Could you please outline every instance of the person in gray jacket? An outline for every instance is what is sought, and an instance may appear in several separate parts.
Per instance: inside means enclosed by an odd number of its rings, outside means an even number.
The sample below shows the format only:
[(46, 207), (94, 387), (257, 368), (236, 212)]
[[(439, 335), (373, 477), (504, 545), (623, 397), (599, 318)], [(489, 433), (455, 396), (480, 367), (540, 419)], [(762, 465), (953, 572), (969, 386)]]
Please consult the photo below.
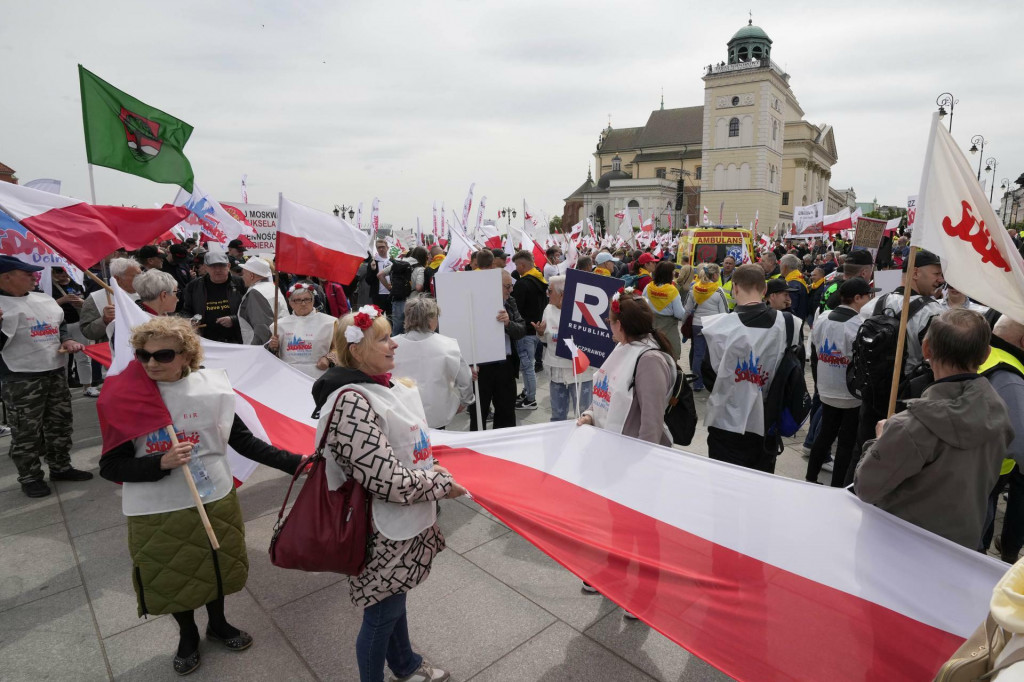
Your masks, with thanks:
[(976, 372), (988, 356), (991, 333), (987, 321), (978, 313), (962, 309), (948, 310), (932, 320), (922, 344), (922, 356), (930, 362), (936, 381), (918, 399), (908, 401), (906, 411), (876, 423), (876, 439), (867, 441), (854, 480), (857, 497), (901, 518), (971, 549), (979, 549), (986, 519), (988, 498), (999, 477), (1001, 463), (1014, 434), (1005, 404), (988, 381)]

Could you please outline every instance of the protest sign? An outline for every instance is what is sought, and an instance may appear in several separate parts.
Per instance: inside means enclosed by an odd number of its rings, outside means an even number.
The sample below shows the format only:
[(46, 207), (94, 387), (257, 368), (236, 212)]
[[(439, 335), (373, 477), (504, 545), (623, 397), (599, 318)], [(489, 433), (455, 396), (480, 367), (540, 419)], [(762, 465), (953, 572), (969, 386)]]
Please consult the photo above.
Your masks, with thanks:
[(810, 232), (822, 232), (824, 225), (824, 201), (806, 206), (795, 206), (793, 216), (794, 228), (797, 233)]
[(443, 312), (439, 320), (439, 332), (457, 340), (464, 359), (470, 365), (504, 360), (506, 356), (504, 325), (495, 319), (503, 309), (501, 270), (478, 270), (458, 272), (439, 272), (434, 279), (438, 305)]
[(273, 255), (276, 248), (278, 215), (277, 206), (269, 205), (221, 202), (221, 206), (236, 220), (243, 224), (251, 226), (255, 234), (245, 236), (252, 243), (247, 248), (247, 254), (266, 254)]
[(853, 241), (852, 250), (865, 249), (872, 253), (872, 257), (876, 256), (885, 230), (887, 225), (887, 221), (861, 217), (858, 221)]
[(880, 297), (894, 290), (902, 284), (902, 272), (898, 269), (892, 270), (876, 270), (874, 274), (874, 286), (879, 289), (875, 296)]
[(572, 357), (563, 340), (572, 337), (576, 346), (586, 353), (593, 367), (600, 367), (616, 345), (607, 321), (612, 295), (624, 285), (621, 279), (598, 275), (574, 269), (567, 270), (561, 314), (557, 336), (556, 355), (568, 359)]
[(907, 222), (906, 231), (910, 232), (913, 230), (916, 220), (917, 205), (918, 195), (908, 196), (907, 217)]

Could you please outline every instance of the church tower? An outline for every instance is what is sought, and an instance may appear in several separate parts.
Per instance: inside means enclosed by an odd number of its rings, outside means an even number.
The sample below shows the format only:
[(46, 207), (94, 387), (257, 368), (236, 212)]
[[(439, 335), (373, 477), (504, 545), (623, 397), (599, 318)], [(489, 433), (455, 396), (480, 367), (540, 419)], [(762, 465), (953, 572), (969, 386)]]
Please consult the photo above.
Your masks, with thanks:
[(803, 115), (789, 86), (789, 76), (771, 59), (772, 39), (751, 20), (728, 41), (728, 61), (708, 66), (704, 75), (705, 89), (702, 156), (701, 201), (708, 209), (711, 222), (716, 224), (721, 210), (722, 224), (733, 225), (737, 219), (742, 227), (748, 227), (758, 214), (760, 233), (768, 232), (780, 220), (780, 208), (785, 130), (787, 117), (799, 120)]

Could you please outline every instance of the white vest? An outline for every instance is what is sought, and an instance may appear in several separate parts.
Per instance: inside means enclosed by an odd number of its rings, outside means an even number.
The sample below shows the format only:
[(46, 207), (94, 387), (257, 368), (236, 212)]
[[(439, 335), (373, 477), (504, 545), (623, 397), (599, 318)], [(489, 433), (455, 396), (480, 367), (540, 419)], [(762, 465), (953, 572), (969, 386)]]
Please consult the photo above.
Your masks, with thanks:
[(396, 343), (394, 376), (411, 377), (416, 382), (428, 425), (432, 428), (446, 427), (456, 413), (461, 401), (459, 394), (454, 384), (461, 367), (462, 357), (457, 340), (438, 334), (431, 334), (423, 340), (413, 340), (404, 334), (393, 338)]
[(14, 372), (43, 372), (58, 369), (66, 363), (66, 358), (58, 352), (60, 347), (59, 327), (65, 317), (63, 311), (53, 298), (37, 291), (21, 297), (0, 296), (0, 308), (3, 312), (1, 330), (8, 337), (1, 354), (8, 368)]
[(627, 344), (618, 344), (593, 376), (593, 394), (591, 410), (595, 426), (617, 433), (621, 433), (632, 404), (634, 391), (629, 387), (640, 356), (645, 350), (652, 349), (660, 351), (656, 343), (648, 338), (644, 340)]
[[(260, 293), (268, 303), (272, 311), (274, 310), (276, 293), (278, 301), (278, 307), (277, 311), (279, 326), (280, 320), (289, 315), (287, 303), (279, 290), (272, 281), (262, 281), (256, 283), (246, 291), (243, 297), (242, 301), (254, 291)], [(254, 328), (239, 314), (238, 319), (244, 345), (250, 345), (254, 336)]]
[(314, 311), (305, 316), (289, 315), (278, 320), (278, 334), (280, 338), (279, 355), (284, 361), (310, 377), (319, 378), (325, 371), (317, 368), (316, 364), (320, 358), (329, 353), (333, 339), (334, 327), (337, 320), (332, 316)]
[[(316, 435), (318, 445), (331, 419), (337, 394), (343, 390), (354, 390), (365, 397), (382, 422), (383, 429), (396, 459), (409, 469), (430, 469), (435, 464), (427, 431), (428, 427), (417, 389), (396, 382), (391, 389), (377, 384), (355, 384), (345, 386), (332, 393), (324, 404)], [(389, 502), (373, 496), (372, 500), (373, 520), (377, 531), (389, 539), (399, 541), (413, 538), (434, 524), (436, 519), (436, 506), (434, 501), (426, 501), (405, 505)], [(335, 490), (346, 480), (339, 466), (327, 466), (328, 489)]]
[(748, 432), (764, 435), (764, 398), (768, 391), (776, 369), (785, 349), (785, 315), (777, 314), (774, 326), (769, 329), (746, 327), (735, 312), (706, 317), (702, 333), (706, 339), (711, 362), (717, 374), (715, 386), (708, 401), (705, 425), (740, 434)]
[[(108, 305), (107, 298), (107, 293), (105, 289), (100, 289), (89, 294), (89, 298), (92, 300), (98, 311), (101, 319), (103, 315), (103, 309)], [(105, 326), (107, 340), (111, 339), (114, 329), (114, 320)], [(134, 301), (138, 301), (140, 297), (137, 293), (130, 293), (124, 292)]]
[[(171, 416), (180, 442), (191, 442), (198, 446), (191, 456), (200, 458), (216, 488), (203, 502), (208, 503), (221, 499), (229, 494), (234, 484), (226, 453), (235, 411), (235, 395), (224, 369), (201, 369), (176, 382), (157, 382), (159, 391)], [(127, 517), (168, 512), (194, 507), (194, 501), (184, 476), (179, 470), (172, 470), (171, 474), (156, 482), (125, 482), (123, 486), (123, 512)], [(160, 430), (134, 440), (136, 457), (162, 456), (172, 445), (166, 431)]]
[[(852, 357), (852, 346), (863, 319), (855, 312), (850, 319), (843, 321), (829, 319), (835, 312), (845, 308), (841, 306), (835, 310), (823, 313), (815, 324), (812, 334), (812, 339), (818, 359), (817, 366), (817, 388), (822, 402), (830, 406), (845, 409), (859, 406), (862, 402), (848, 391), (846, 380), (847, 370)], [(848, 306), (843, 312), (854, 312)]]

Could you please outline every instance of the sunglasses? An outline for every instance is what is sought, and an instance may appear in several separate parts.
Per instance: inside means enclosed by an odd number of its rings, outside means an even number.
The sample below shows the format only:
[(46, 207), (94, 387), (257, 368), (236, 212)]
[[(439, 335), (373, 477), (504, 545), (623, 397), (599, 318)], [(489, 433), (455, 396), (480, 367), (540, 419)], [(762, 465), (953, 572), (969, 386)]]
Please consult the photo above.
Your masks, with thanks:
[(142, 349), (136, 349), (135, 354), (136, 358), (143, 364), (147, 364), (151, 358), (162, 364), (166, 364), (172, 362), (176, 356), (182, 352), (171, 349), (162, 349), (151, 353)]

